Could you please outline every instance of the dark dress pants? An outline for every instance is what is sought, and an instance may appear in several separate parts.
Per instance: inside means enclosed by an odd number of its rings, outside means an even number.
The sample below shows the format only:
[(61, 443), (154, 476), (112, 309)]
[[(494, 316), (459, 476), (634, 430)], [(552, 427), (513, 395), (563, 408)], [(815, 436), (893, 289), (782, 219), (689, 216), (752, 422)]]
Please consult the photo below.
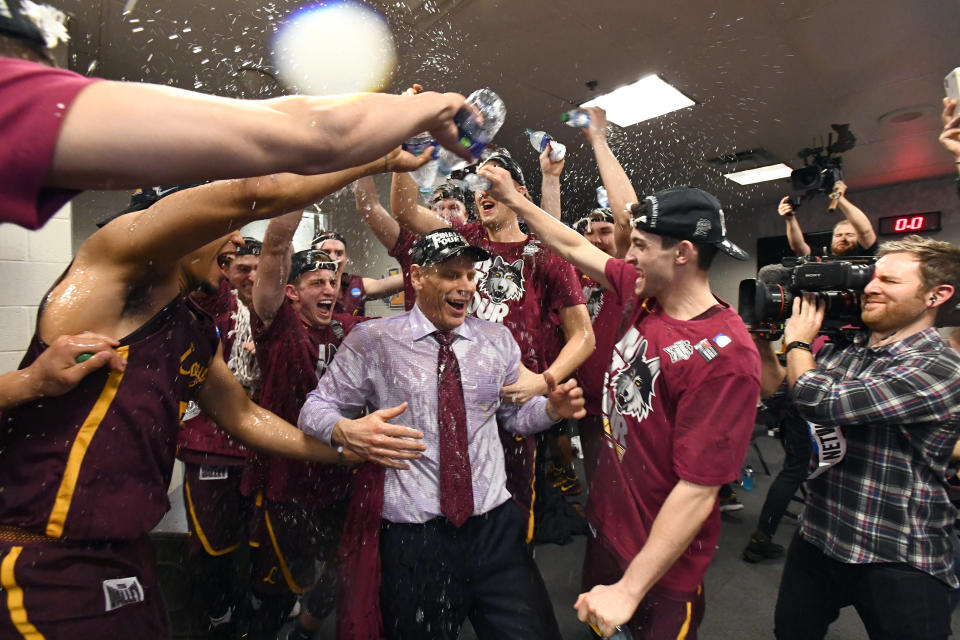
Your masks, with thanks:
[(472, 516), (458, 530), (444, 518), (436, 518), (424, 524), (397, 524), (384, 521), (380, 549), (382, 571), (381, 608), (386, 636), (392, 640), (455, 640), (465, 619), (469, 618), (480, 640), (553, 640), (561, 637), (545, 585), (524, 538), (526, 520), (524, 514), (511, 499), (482, 516)]

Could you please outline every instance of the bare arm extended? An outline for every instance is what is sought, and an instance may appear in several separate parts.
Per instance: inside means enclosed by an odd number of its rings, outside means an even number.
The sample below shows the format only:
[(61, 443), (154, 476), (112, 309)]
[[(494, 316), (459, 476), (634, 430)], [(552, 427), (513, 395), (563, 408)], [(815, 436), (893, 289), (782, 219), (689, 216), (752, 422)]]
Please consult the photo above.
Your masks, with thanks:
[(504, 203), (524, 219), (532, 232), (552, 251), (578, 268), (584, 273), (606, 288), (611, 288), (605, 276), (605, 266), (610, 256), (594, 246), (581, 235), (538, 207), (513, 188), (512, 178), (506, 170), (492, 165), (486, 165), (477, 172), (492, 183), (489, 191), (493, 197)]
[(226, 432), (255, 449), (284, 457), (329, 463), (336, 463), (341, 459), (337, 451), (321, 441), (306, 434), (274, 414), (253, 403), (227, 367), (219, 348), (210, 365), (208, 376), (199, 393), (198, 400), (201, 409)]
[(555, 162), (551, 160), (549, 156), (551, 150), (549, 146), (540, 154), (539, 160), (542, 174), (541, 191), (541, 208), (557, 219), (562, 219), (561, 185), (560, 178), (565, 165), (565, 158)]
[(48, 187), (83, 189), (128, 188), (154, 184), (172, 184), (209, 179), (256, 176), (286, 171), (307, 174), (335, 171), (374, 160), (417, 133), (429, 129), (440, 143), (462, 155), (466, 152), (457, 144), (453, 116), (464, 102), (458, 94), (425, 93), (415, 96), (360, 94), (323, 98), (292, 96), (261, 101), (232, 100), (163, 86), (101, 80), (83, 89), (68, 111), (56, 147), (52, 167), (45, 183)]

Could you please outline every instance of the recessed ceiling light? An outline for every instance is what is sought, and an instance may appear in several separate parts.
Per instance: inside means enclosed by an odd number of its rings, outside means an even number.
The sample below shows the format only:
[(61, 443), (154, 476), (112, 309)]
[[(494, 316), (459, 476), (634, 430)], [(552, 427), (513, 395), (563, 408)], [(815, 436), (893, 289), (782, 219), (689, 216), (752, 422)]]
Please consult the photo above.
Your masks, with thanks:
[(620, 126), (625, 127), (696, 104), (692, 100), (656, 75), (649, 75), (632, 84), (624, 86), (590, 100), (579, 106), (584, 107), (598, 106), (606, 111), (607, 120)]
[(792, 168), (782, 163), (770, 165), (742, 171), (725, 174), (723, 176), (741, 185), (747, 185), (761, 182), (781, 179), (790, 177), (792, 172)]

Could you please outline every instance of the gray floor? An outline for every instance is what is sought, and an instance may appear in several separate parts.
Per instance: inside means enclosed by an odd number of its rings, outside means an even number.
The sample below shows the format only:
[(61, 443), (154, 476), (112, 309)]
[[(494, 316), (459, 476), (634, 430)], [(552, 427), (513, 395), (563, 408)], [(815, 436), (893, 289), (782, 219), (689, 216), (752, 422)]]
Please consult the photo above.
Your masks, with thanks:
[[(772, 478), (764, 475), (757, 452), (751, 447), (746, 461), (757, 471), (754, 490), (748, 491), (738, 490), (738, 496), (746, 507), (741, 511), (724, 514), (720, 545), (705, 580), (707, 603), (705, 619), (699, 630), (701, 640), (750, 640), (773, 637), (773, 613), (783, 560), (749, 565), (741, 559), (740, 554), (756, 524), (763, 501)], [(580, 571), (584, 542), (582, 537), (567, 546), (545, 545), (536, 548), (536, 558), (551, 594), (563, 637), (567, 640), (592, 640), (596, 637), (578, 620), (572, 607), (579, 593)], [(867, 640), (867, 635), (854, 610), (847, 608), (831, 627), (827, 636), (828, 640)], [(782, 461), (782, 451), (778, 440), (762, 436), (757, 442), (774, 475)], [(787, 545), (797, 526), (796, 520), (785, 518), (775, 538), (776, 542)], [(334, 638), (332, 622), (328, 622), (314, 638), (326, 640)], [(461, 635), (462, 640), (474, 640), (476, 636), (468, 624)], [(954, 614), (953, 629), (960, 628), (960, 614)]]

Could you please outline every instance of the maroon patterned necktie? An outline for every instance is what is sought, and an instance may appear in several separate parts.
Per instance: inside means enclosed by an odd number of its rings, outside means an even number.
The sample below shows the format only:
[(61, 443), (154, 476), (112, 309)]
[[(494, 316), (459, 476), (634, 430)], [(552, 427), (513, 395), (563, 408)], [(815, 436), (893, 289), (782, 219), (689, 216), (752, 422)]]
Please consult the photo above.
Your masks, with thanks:
[(459, 364), (451, 346), (456, 336), (451, 332), (436, 331), (433, 335), (440, 345), (438, 356), (438, 416), (440, 459), (440, 499), (442, 512), (453, 525), (459, 528), (473, 513), (473, 503), (472, 478), (468, 448), (466, 413)]

